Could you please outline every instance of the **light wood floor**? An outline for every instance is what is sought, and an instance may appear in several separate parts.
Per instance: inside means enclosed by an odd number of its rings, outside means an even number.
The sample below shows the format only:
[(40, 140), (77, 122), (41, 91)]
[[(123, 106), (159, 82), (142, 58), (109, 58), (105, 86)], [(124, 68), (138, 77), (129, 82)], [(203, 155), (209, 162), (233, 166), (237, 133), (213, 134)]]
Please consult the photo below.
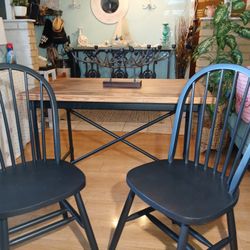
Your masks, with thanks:
[[(87, 185), (82, 194), (93, 228), (100, 250), (107, 249), (110, 238), (119, 216), (126, 197), (128, 190), (125, 180), (126, 174), (128, 170), (138, 165), (150, 161), (146, 157), (130, 149), (125, 145), (119, 143), (77, 164), (78, 167), (85, 173), (87, 181)], [(143, 217), (138, 220), (127, 223), (124, 230), (117, 249), (122, 250), (156, 250), (175, 249), (175, 243), (171, 240), (145, 218)], [(12, 248), (18, 250), (68, 250), (89, 249), (86, 240), (84, 230), (80, 229), (77, 224), (74, 222), (69, 225), (46, 235)], [(247, 173), (242, 182), (240, 198), (235, 210), (239, 249), (250, 250), (250, 201), (249, 197), (250, 189), (250, 181), (249, 183), (250, 172)], [(131, 138), (131, 141), (148, 150), (160, 158), (164, 158), (167, 153), (167, 148), (169, 136), (161, 134), (151, 133), (141, 133)], [(87, 152), (99, 145), (110, 140), (110, 137), (100, 132), (92, 131), (86, 132), (82, 131), (74, 132), (76, 155), (78, 155), (82, 152)], [(211, 242), (219, 239), (221, 235), (225, 235), (225, 217), (208, 225), (199, 227), (200, 231), (210, 238)], [(13, 218), (10, 222), (11, 225), (31, 217), (29, 215)], [(134, 204), (134, 208), (141, 208), (145, 206), (142, 202), (136, 199)], [(66, 133), (62, 132), (62, 138), (63, 150), (66, 150)], [(179, 229), (160, 215), (158, 216), (175, 230)], [(191, 239), (196, 249), (203, 249), (197, 242)], [(45, 210), (40, 210), (36, 214), (42, 214)]]

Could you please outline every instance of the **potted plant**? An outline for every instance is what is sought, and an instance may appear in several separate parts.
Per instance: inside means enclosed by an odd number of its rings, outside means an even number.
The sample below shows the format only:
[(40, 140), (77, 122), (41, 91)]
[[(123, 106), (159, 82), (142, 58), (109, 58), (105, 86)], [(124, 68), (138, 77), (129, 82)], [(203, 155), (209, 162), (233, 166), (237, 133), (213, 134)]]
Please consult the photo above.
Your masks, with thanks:
[(28, 0), (12, 0), (12, 5), (14, 9), (14, 12), (16, 17), (25, 17), (27, 13), (27, 9), (29, 2), (28, 4)]
[[(237, 0), (232, 0), (231, 3), (226, 3), (218, 5), (215, 11), (214, 17), (212, 23), (213, 28), (213, 32), (212, 36), (207, 38), (200, 43), (195, 49), (193, 55), (194, 60), (201, 58), (208, 60), (209, 64), (222, 63), (232, 63), (241, 65), (243, 61), (243, 57), (242, 53), (239, 48), (236, 37), (239, 36), (250, 40), (250, 28), (246, 27), (250, 20), (250, 11), (248, 10), (243, 11), (240, 16), (241, 24), (230, 18), (231, 8), (234, 12), (245, 8), (245, 1)], [(210, 91), (216, 95), (216, 83), (219, 77), (219, 73), (213, 75), (212, 80), (210, 84)], [(221, 99), (221, 102), (224, 102), (226, 98), (226, 88)], [(230, 71), (229, 73), (228, 80), (230, 80)]]
[[(237, 0), (233, 0), (227, 3), (222, 3), (218, 5), (215, 11), (213, 19), (211, 24), (213, 28), (213, 34), (209, 37), (202, 41), (195, 49), (193, 54), (193, 58), (195, 61), (200, 58), (207, 60), (208, 64), (223, 63), (232, 63), (241, 65), (243, 61), (243, 57), (242, 53), (239, 48), (237, 41), (237, 36), (244, 37), (242, 38), (250, 39), (250, 28), (246, 27), (250, 20), (250, 11), (248, 10), (243, 11), (246, 5), (245, 1)], [(226, 82), (224, 82), (222, 92), (220, 98), (220, 105), (216, 123), (218, 128), (221, 127), (221, 123), (223, 122), (223, 109), (227, 104), (227, 98), (228, 90), (232, 81), (232, 73), (229, 71), (225, 72), (226, 76)], [(209, 91), (215, 96), (217, 95), (218, 85), (220, 76), (220, 72), (216, 72), (211, 74), (209, 84)], [(239, 11), (242, 10), (242, 13), (240, 15), (239, 23), (230, 18), (231, 11)], [(208, 115), (213, 113), (214, 109), (213, 105), (210, 105), (208, 111)], [(213, 140), (214, 148), (216, 148), (216, 140)]]
[(246, 10), (241, 13), (240, 18), (243, 24), (241, 25), (230, 18), (231, 9), (235, 11), (245, 8), (245, 2), (240, 0), (232, 0), (230, 5), (230, 3), (219, 4), (216, 9), (212, 23), (213, 28), (213, 32), (212, 36), (207, 38), (200, 43), (195, 49), (193, 55), (193, 59), (196, 60), (202, 57), (208, 60), (210, 64), (221, 63), (229, 63), (242, 64), (243, 58), (241, 51), (239, 50), (236, 38), (236, 35), (245, 38), (250, 39), (250, 28), (245, 27), (250, 20), (250, 11)]

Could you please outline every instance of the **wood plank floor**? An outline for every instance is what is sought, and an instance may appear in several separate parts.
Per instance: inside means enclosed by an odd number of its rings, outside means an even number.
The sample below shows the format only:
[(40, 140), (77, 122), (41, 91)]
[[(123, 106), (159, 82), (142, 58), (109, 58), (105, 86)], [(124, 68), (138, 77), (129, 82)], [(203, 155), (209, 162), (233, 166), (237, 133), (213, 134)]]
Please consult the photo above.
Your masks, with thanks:
[[(100, 250), (107, 249), (109, 241), (127, 195), (128, 189), (125, 181), (126, 173), (132, 168), (140, 164), (150, 161), (148, 158), (130, 149), (125, 145), (119, 143), (77, 164), (78, 167), (85, 173), (87, 181), (87, 185), (82, 194), (93, 228)], [(171, 240), (145, 218), (142, 217), (138, 220), (127, 223), (124, 230), (117, 249), (122, 250), (156, 250), (175, 249), (175, 243)], [(64, 227), (44, 236), (14, 247), (11, 249), (22, 250), (72, 250), (89, 249), (86, 240), (85, 232), (80, 227), (74, 222)], [(240, 198), (235, 210), (239, 249), (250, 250), (250, 201), (249, 197), (250, 189), (250, 181), (249, 183), (250, 172), (247, 173), (242, 182)], [(132, 137), (131, 141), (149, 151), (160, 158), (164, 158), (167, 154), (167, 150), (169, 139), (168, 135), (153, 133), (141, 133)], [(76, 155), (80, 155), (80, 152), (87, 152), (96, 147), (110, 140), (110, 137), (100, 132), (92, 131), (78, 131), (74, 133)], [(225, 235), (225, 218), (223, 217), (214, 223), (204, 226), (199, 227), (199, 230), (211, 239), (211, 241), (215, 241), (219, 239), (221, 235)], [(11, 219), (10, 226), (31, 217), (29, 214)], [(61, 134), (62, 140), (63, 150), (66, 150), (67, 141), (65, 131)], [(134, 208), (142, 208), (145, 206), (140, 200), (136, 199), (134, 204)], [(177, 227), (164, 218), (159, 214), (160, 218), (177, 231)], [(191, 239), (196, 249), (204, 249), (196, 241)], [(36, 214), (42, 214), (50, 208), (36, 212)]]

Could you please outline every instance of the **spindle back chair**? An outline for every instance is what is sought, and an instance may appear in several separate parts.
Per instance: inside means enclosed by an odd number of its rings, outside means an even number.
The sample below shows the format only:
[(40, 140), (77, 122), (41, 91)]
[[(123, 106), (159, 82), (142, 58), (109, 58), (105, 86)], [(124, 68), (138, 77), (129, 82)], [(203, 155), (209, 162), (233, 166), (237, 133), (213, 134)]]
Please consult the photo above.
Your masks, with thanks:
[[(127, 175), (127, 181), (130, 191), (111, 242), (110, 249), (115, 249), (125, 224), (127, 222), (145, 215), (163, 231), (178, 243), (177, 250), (194, 249), (187, 236), (191, 235), (210, 249), (220, 249), (230, 243), (231, 249), (237, 249), (237, 239), (234, 215), (234, 209), (239, 197), (239, 186), (249, 163), (250, 155), (250, 145), (245, 146), (250, 130), (249, 123), (244, 136), (237, 152), (234, 145), (242, 115), (249, 101), (250, 70), (242, 66), (230, 64), (216, 64), (202, 69), (189, 79), (180, 96), (178, 101), (167, 159), (147, 163), (130, 170)], [(192, 228), (192, 225), (198, 225), (205, 224), (222, 216), (227, 215), (228, 231), (228, 236), (214, 244)], [(152, 214), (155, 210), (159, 211), (181, 228), (179, 234), (161, 222), (156, 216)], [(135, 194), (150, 207), (129, 215)], [(204, 84), (203, 98), (198, 106), (194, 104), (195, 93), (197, 84)], [(228, 139), (228, 119), (233, 112), (237, 112), (237, 119), (231, 135)], [(236, 89), (240, 74), (245, 80), (245, 87), (243, 96), (236, 95)], [(206, 105), (209, 91), (214, 94), (214, 104)], [(185, 136), (179, 136), (180, 125), (183, 120), (185, 121)], [(204, 152), (201, 147), (207, 130), (209, 131)], [(183, 149), (183, 156), (177, 155), (177, 145)], [(222, 119), (218, 117), (220, 106), (223, 106)], [(239, 110), (235, 111), (235, 102), (240, 102)], [(217, 129), (217, 120), (221, 120), (220, 129)], [(218, 138), (218, 143), (214, 146), (213, 140)]]
[[(91, 249), (98, 249), (93, 232), (80, 192), (85, 186), (85, 175), (75, 166), (65, 161), (61, 160), (61, 152), (59, 124), (57, 105), (56, 99), (50, 84), (46, 81), (44, 77), (32, 69), (21, 65), (13, 64), (0, 64), (0, 124), (1, 130), (0, 155), (0, 250), (8, 250), (10, 245), (14, 245), (48, 232), (70, 222), (75, 220), (85, 229)], [(8, 223), (8, 218), (36, 210), (51, 205), (56, 205), (50, 208), (56, 210), (46, 214), (19, 225), (9, 228)], [(39, 89), (39, 103), (38, 108), (39, 112), (35, 112), (34, 104), (31, 100), (30, 90), (35, 87)], [(51, 109), (52, 117), (52, 128), (47, 128), (45, 115), (47, 107)], [(75, 198), (77, 209), (72, 206), (67, 199), (71, 197)], [(31, 227), (41, 223), (48, 222), (45, 226), (43, 225), (37, 229)], [(19, 235), (20, 231), (28, 228), (30, 232)], [(17, 237), (9, 235), (18, 233)]]

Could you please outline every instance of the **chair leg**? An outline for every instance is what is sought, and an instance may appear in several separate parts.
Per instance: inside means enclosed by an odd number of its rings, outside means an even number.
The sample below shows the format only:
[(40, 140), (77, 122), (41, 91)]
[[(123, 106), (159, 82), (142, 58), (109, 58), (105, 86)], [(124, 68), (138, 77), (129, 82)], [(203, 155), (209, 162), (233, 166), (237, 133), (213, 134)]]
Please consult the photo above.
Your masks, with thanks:
[(0, 250), (9, 250), (9, 239), (8, 228), (8, 224), (7, 219), (1, 219), (0, 222)]
[[(67, 211), (62, 214), (63, 218), (63, 219), (67, 219), (68, 218), (68, 214)], [(59, 202), (59, 205), (61, 209), (65, 209), (65, 207), (62, 202)]]
[(85, 207), (82, 199), (80, 193), (78, 193), (75, 195), (75, 199), (77, 204), (81, 219), (85, 229), (86, 233), (91, 249), (92, 250), (98, 250), (98, 248), (96, 240), (90, 223)]
[(230, 245), (231, 250), (236, 250), (238, 249), (237, 238), (235, 222), (234, 213), (232, 209), (231, 211), (227, 213), (227, 219), (228, 227), (229, 237), (231, 238)]
[(112, 238), (111, 243), (109, 247), (109, 250), (115, 250), (120, 237), (123, 229), (126, 222), (126, 220), (133, 202), (135, 194), (131, 189), (128, 195), (127, 199), (125, 203), (120, 217), (116, 228)]
[(179, 239), (178, 242), (177, 250), (182, 250), (186, 249), (188, 238), (189, 227), (186, 225), (182, 224), (181, 226)]

